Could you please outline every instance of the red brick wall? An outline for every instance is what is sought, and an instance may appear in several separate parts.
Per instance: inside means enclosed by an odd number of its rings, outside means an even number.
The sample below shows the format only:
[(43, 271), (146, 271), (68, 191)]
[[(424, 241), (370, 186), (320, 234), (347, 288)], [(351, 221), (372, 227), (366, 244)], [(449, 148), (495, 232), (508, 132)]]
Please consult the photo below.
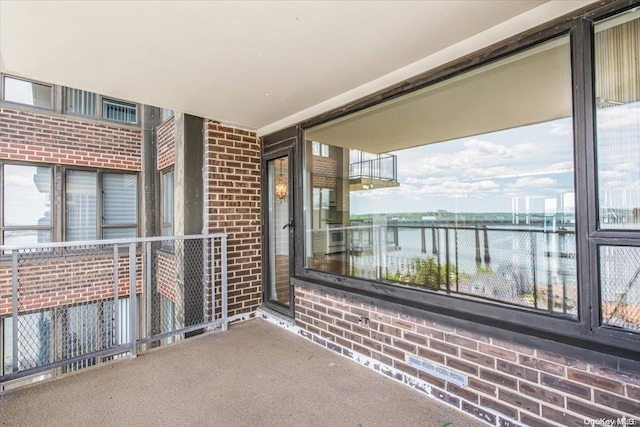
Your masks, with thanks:
[(174, 254), (162, 251), (157, 251), (157, 260), (158, 264), (157, 269), (157, 288), (158, 292), (166, 297), (173, 302), (178, 302), (177, 273), (176, 258)]
[(206, 228), (209, 233), (223, 232), (228, 234), (228, 264), (229, 316), (254, 311), (261, 303), (261, 245), (260, 190), (260, 143), (255, 133), (222, 125), (208, 120), (205, 125), (206, 132), (205, 163), (205, 186)]
[(141, 167), (141, 131), (112, 125), (95, 123), (70, 116), (61, 117), (4, 108), (0, 108), (0, 159), (28, 161), (43, 163), (71, 165), (139, 171)]
[(157, 146), (158, 170), (163, 170), (175, 163), (175, 126), (174, 116), (172, 116), (163, 123), (157, 128)]
[[(78, 304), (114, 297), (113, 268), (113, 255), (97, 255), (92, 253), (76, 254), (71, 249), (64, 257), (45, 254), (34, 257), (19, 258), (18, 276), (19, 280), (19, 309), (20, 313), (66, 305)], [(0, 317), (12, 314), (12, 272), (10, 263), (4, 261), (0, 269)], [(120, 296), (129, 296), (129, 263), (128, 254), (119, 256), (118, 267), (118, 292)], [(142, 291), (142, 259), (139, 254), (136, 261), (136, 276), (137, 294)]]
[[(295, 290), (296, 300), (296, 324), (305, 331), (317, 335), (315, 341), (344, 354), (356, 352), (397, 370), (399, 374), (386, 371), (391, 376), (410, 385), (412, 376), (431, 385), (425, 392), (492, 425), (505, 426), (585, 426), (585, 420), (612, 419), (640, 415), (640, 377), (561, 356), (530, 347), (520, 346), (484, 335), (332, 296), (321, 292), (308, 290), (298, 286)], [(406, 363), (405, 355), (413, 355), (468, 376), (468, 387), (462, 388), (413, 368)], [(360, 317), (369, 318), (369, 325), (360, 324)]]

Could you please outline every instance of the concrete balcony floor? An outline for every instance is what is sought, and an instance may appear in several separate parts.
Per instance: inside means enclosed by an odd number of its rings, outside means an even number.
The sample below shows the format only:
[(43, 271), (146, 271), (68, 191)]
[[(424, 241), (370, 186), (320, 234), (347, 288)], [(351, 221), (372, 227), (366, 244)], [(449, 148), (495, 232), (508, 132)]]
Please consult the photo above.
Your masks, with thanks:
[(0, 426), (149, 426), (420, 426), (427, 427), (480, 426), (484, 424), (439, 402), (312, 343), (262, 319), (253, 320), (231, 325), (228, 332), (210, 333), (169, 346), (144, 353), (135, 359), (120, 360), (7, 393), (0, 398)]

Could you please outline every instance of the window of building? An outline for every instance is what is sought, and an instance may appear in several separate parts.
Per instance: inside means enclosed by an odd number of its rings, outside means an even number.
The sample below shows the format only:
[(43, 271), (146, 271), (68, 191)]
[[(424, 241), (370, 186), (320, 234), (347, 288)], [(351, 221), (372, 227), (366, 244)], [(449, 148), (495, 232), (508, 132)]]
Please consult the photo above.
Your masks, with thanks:
[(52, 167), (11, 164), (0, 164), (0, 186), (2, 190), (2, 197), (0, 197), (1, 215), (0, 226), (1, 230), (0, 244), (11, 245), (46, 243), (51, 241), (53, 224), (51, 203), (52, 187)]
[(126, 102), (107, 98), (102, 98), (102, 117), (106, 119), (116, 121), (133, 124), (137, 123), (137, 111), (136, 104)]
[(13, 102), (45, 109), (53, 109), (53, 87), (54, 86), (9, 76), (2, 76), (2, 99), (5, 101)]
[(64, 95), (64, 112), (66, 113), (82, 115), (94, 117), (101, 117), (108, 120), (131, 124), (137, 124), (137, 104), (108, 98), (92, 92), (71, 88), (65, 88)]
[[(307, 227), (311, 241), (306, 248), (306, 268), (431, 292), (468, 296), (568, 317), (577, 318), (578, 308), (576, 270), (574, 166), (572, 120), (571, 61), (568, 37), (563, 37), (394, 101), (340, 122), (306, 130), (307, 147), (314, 155), (307, 158), (306, 203), (312, 216)], [(386, 179), (396, 165), (397, 179)]]
[(321, 143), (316, 141), (312, 141), (311, 144), (311, 149), (312, 155), (317, 156), (325, 157), (329, 157), (329, 145)]
[(174, 111), (171, 109), (162, 108), (161, 111), (161, 118), (162, 122), (166, 121), (167, 120), (174, 115)]
[[(592, 242), (597, 246), (600, 308), (600, 324), (606, 327), (625, 331), (640, 332), (640, 240), (637, 233), (640, 229), (640, 11), (636, 10), (596, 24), (594, 41), (595, 59), (596, 142), (598, 205), (598, 220), (597, 229), (610, 232), (608, 236), (599, 237), (597, 231)], [(625, 246), (620, 245), (621, 238), (626, 240)]]
[[(80, 356), (114, 346), (116, 342), (116, 333), (119, 343), (126, 343), (129, 339), (129, 297), (119, 297), (118, 301), (119, 309), (119, 331), (114, 330), (115, 309), (113, 299), (109, 299), (48, 309), (31, 313), (22, 313), (18, 315), (19, 328), (18, 349), (18, 366), (20, 370), (30, 369), (73, 357)], [(2, 375), (11, 373), (13, 368), (13, 317), (0, 318), (0, 340), (2, 351)], [(88, 359), (66, 365), (62, 368), (68, 372), (97, 364), (97, 358)]]
[(170, 236), (174, 235), (174, 172), (172, 169), (162, 173), (162, 195), (161, 212), (162, 236)]
[(98, 95), (96, 93), (66, 87), (65, 90), (65, 112), (90, 116), (97, 116)]
[(65, 176), (66, 226), (66, 241), (72, 241), (93, 240), (98, 239), (131, 238), (137, 236), (137, 174), (132, 174), (68, 169)]

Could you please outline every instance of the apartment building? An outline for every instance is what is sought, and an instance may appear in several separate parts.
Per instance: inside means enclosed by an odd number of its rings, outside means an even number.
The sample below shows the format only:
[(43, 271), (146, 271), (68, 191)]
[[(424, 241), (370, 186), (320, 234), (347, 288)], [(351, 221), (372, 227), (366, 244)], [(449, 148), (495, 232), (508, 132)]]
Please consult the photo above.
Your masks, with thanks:
[[(273, 317), (285, 319), (299, 335), (472, 415), (490, 425), (564, 426), (585, 424), (585, 420), (636, 420), (640, 411), (640, 191), (640, 5), (636, 0), (593, 3), (391, 85), (307, 117), (301, 113), (251, 130), (202, 117), (3, 73), (0, 108), (1, 245), (216, 233), (228, 234), (229, 315), (250, 318), (262, 307)], [(20, 308), (20, 316), (37, 316), (38, 334), (56, 330), (55, 308), (74, 302), (61, 318), (77, 346), (57, 346), (70, 353), (84, 341), (79, 325), (114, 310), (100, 295), (100, 280), (87, 289), (73, 282), (73, 268), (93, 268), (90, 261), (68, 259), (68, 264), (42, 263), (33, 275), (51, 274), (51, 289), (35, 289)], [(158, 274), (163, 330), (173, 328), (185, 303), (174, 276)], [(5, 338), (13, 313), (10, 264), (0, 264), (0, 315)], [(120, 267), (122, 314), (128, 310), (130, 266), (124, 260)], [(157, 258), (169, 273), (178, 262), (169, 249)], [(31, 348), (34, 356), (46, 361), (53, 345)], [(5, 374), (10, 371), (9, 340), (4, 338)], [(125, 317), (118, 342), (131, 340)], [(142, 275), (136, 270), (136, 294), (143, 291)], [(105, 289), (113, 284), (112, 276), (103, 278)], [(218, 301), (203, 307), (215, 311)]]

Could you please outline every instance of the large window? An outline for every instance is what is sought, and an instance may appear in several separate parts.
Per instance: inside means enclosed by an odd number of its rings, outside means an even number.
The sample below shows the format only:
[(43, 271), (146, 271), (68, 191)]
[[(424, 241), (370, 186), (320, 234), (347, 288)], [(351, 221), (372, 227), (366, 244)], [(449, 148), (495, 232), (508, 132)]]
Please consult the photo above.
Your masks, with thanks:
[(0, 244), (9, 245), (40, 243), (51, 242), (53, 225), (51, 204), (52, 184), (52, 167), (9, 164), (1, 164), (0, 185), (2, 192), (0, 203), (2, 215), (0, 223), (1, 233)]
[(13, 102), (45, 109), (53, 109), (53, 87), (50, 85), (30, 81), (9, 76), (3, 76), (2, 81), (2, 99), (5, 101)]
[[(578, 312), (576, 269), (574, 165), (572, 119), (571, 64), (568, 37), (563, 37), (464, 75), (343, 120), (309, 129), (306, 133), (307, 162), (306, 203), (308, 212), (306, 258), (307, 268), (426, 291), (463, 295), (575, 318)], [(329, 147), (326, 158), (318, 155), (323, 146)]]
[(347, 108), (325, 114), (334, 120), (312, 119), (304, 134), (304, 209), (298, 213), (304, 220), (304, 259), (297, 263), (296, 275), (343, 290), (434, 313), (499, 328), (562, 342), (575, 339), (585, 347), (636, 355), (640, 336), (640, 12), (637, 8), (612, 16), (605, 9), (536, 34), (540, 41), (504, 45), (479, 58), (483, 65), (473, 67), (467, 59), (432, 74), (413, 78), (406, 87), (422, 87), (399, 96), (397, 87)]
[(65, 194), (66, 208), (66, 241), (72, 241), (137, 237), (137, 175), (133, 174), (78, 170), (66, 170)]

